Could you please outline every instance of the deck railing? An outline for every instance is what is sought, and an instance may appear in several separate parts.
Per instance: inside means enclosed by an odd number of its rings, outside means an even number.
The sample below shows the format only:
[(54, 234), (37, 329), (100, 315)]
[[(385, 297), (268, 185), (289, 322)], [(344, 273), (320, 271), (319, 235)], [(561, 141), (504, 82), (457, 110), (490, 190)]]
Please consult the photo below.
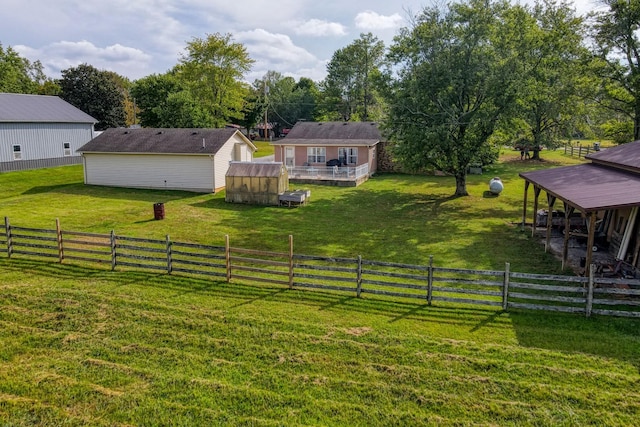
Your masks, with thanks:
[(356, 167), (340, 166), (301, 166), (287, 167), (288, 173), (290, 178), (297, 179), (340, 180), (353, 181), (369, 174), (369, 167), (367, 163)]

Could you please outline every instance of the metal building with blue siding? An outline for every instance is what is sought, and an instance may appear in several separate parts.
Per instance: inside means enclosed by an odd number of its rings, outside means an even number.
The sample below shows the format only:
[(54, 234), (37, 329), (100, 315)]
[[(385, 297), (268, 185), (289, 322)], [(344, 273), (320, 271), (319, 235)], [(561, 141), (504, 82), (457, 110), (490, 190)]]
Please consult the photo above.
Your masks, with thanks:
[(82, 163), (82, 157), (76, 150), (94, 137), (94, 126), (96, 119), (56, 96), (0, 93), (0, 172), (56, 166)]

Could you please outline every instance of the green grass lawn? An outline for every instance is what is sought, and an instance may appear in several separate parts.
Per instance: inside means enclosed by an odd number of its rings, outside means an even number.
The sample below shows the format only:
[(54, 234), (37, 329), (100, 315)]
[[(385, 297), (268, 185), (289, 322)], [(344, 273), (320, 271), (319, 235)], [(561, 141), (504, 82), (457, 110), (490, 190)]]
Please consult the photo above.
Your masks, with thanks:
[[(16, 259), (0, 258), (0, 425), (22, 426), (41, 425), (363, 425), (638, 425), (640, 414), (640, 324), (637, 320), (520, 311), (393, 301), (369, 296), (360, 299), (345, 295), (145, 273)], [(578, 162), (557, 152), (542, 152), (544, 162), (520, 161), (518, 152), (508, 150), (500, 163), (487, 168), (483, 176), (469, 176), (470, 197), (452, 198), (453, 178), (379, 175), (357, 188), (311, 187), (311, 204), (293, 209), (225, 204), (223, 194), (214, 195), (91, 187), (82, 185), (82, 168), (74, 167), (0, 174), (0, 216), (9, 216), (13, 225), (52, 228), (56, 217), (67, 230), (106, 232), (114, 228), (119, 234), (206, 243), (221, 244), (228, 233), (234, 246), (286, 251), (288, 234), (294, 234), (296, 253), (341, 255), (420, 264), (434, 254), (436, 265), (470, 268), (500, 268), (509, 260), (514, 271), (559, 273), (559, 262), (544, 253), (539, 243), (516, 225), (521, 216), (523, 184), (517, 172)], [(506, 188), (499, 197), (486, 197), (490, 177), (500, 176)], [(153, 202), (166, 203), (166, 220), (153, 221)]]

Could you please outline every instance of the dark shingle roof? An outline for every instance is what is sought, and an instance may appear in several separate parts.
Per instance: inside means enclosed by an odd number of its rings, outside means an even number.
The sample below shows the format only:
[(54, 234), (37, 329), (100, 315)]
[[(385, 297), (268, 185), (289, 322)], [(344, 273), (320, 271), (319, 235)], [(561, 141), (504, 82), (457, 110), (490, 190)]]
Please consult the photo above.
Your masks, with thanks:
[(61, 123), (96, 123), (97, 120), (67, 102), (56, 96), (33, 95), (23, 94), (0, 93), (0, 122), (22, 122), (29, 123), (38, 122)]
[(298, 122), (291, 130), (284, 139), (278, 142), (279, 144), (296, 145), (308, 144), (323, 145), (365, 145), (369, 146), (374, 145), (382, 140), (382, 137), (377, 123), (373, 122)]
[(640, 141), (626, 143), (615, 147), (606, 149), (586, 156), (586, 158), (590, 160), (595, 164), (601, 164), (623, 169), (629, 170), (633, 172), (640, 173)]
[(146, 153), (169, 154), (214, 154), (236, 133), (241, 133), (237, 130), (231, 128), (209, 129), (199, 129), (153, 128), (131, 129), (117, 128), (107, 130), (80, 148), (77, 152), (112, 153)]

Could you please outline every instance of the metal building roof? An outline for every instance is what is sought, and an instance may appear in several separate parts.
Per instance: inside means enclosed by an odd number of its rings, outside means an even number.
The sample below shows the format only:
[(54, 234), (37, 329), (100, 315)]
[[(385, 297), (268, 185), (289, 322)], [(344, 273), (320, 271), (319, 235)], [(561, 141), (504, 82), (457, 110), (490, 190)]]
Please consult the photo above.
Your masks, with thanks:
[(640, 205), (640, 175), (607, 166), (593, 163), (532, 171), (518, 174), (524, 179), (540, 187), (549, 194), (567, 202), (583, 212), (587, 212)]
[(585, 158), (591, 160), (593, 163), (607, 165), (622, 169), (625, 169), (636, 173), (640, 173), (640, 141), (636, 141), (619, 145), (618, 146), (587, 155)]
[(225, 143), (237, 133), (255, 151), (255, 146), (239, 131), (232, 128), (206, 129), (150, 128), (133, 129), (117, 128), (107, 129), (107, 130), (77, 150), (78, 152), (107, 153), (144, 153), (167, 154), (216, 154)]
[(61, 123), (97, 123), (96, 119), (85, 113), (57, 96), (34, 95), (26, 94), (0, 93), (0, 122), (18, 122), (31, 123), (38, 122)]

